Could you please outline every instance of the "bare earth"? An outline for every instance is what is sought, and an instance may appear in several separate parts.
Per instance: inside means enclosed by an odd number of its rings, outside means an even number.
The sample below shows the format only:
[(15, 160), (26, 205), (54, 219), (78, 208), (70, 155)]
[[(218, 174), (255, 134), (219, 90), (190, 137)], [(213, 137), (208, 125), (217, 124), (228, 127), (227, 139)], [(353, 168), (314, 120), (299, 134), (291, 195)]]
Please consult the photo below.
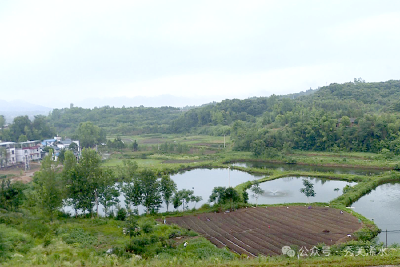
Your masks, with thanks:
[(249, 256), (266, 255), (282, 255), (282, 247), (287, 246), (296, 245), (299, 249), (303, 247), (309, 250), (314, 246), (323, 243), (329, 246), (337, 243), (346, 241), (350, 239), (347, 235), (351, 235), (363, 226), (357, 218), (350, 214), (345, 212), (341, 215), (340, 210), (326, 207), (314, 207), (310, 208), (302, 206), (292, 206), (288, 207), (270, 207), (246, 208), (227, 213), (208, 213), (197, 215), (167, 218), (167, 223), (170, 224), (174, 223), (184, 228), (190, 229), (197, 232), (205, 237), (218, 247), (227, 247), (232, 251), (239, 254), (245, 254)]
[[(0, 170), (0, 174), (11, 174), (16, 175), (10, 179), (13, 181), (21, 181), (24, 183), (28, 183), (32, 181), (33, 176), (36, 171), (40, 170), (40, 166), (42, 166), (38, 163), (31, 163), (31, 169), (27, 171), (23, 170), (25, 169), (23, 168), (14, 167)], [(22, 172), (22, 176), (21, 174)]]

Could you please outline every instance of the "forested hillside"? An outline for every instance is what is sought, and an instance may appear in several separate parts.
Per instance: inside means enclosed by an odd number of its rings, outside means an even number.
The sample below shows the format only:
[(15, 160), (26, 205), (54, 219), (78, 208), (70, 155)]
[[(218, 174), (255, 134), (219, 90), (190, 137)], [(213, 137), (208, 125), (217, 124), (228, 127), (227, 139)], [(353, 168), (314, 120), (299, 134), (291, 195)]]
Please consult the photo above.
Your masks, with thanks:
[(152, 133), (165, 132), (172, 120), (177, 119), (181, 114), (180, 108), (168, 107), (155, 108), (145, 107), (116, 108), (107, 106), (99, 108), (88, 109), (70, 106), (70, 108), (54, 109), (49, 116), (49, 121), (55, 128), (58, 132), (64, 135), (68, 135), (74, 134), (79, 125), (79, 123), (89, 121), (103, 129), (109, 134), (131, 134)]
[(276, 96), (256, 98), (241, 100), (226, 100), (214, 105), (188, 111), (178, 119), (172, 122), (170, 132), (182, 132), (195, 131), (213, 134), (230, 134), (235, 143), (235, 150), (253, 151), (257, 156), (265, 153), (274, 154), (274, 150), (289, 149), (318, 150), (345, 150), (378, 152), (387, 149), (397, 154), (400, 153), (400, 140), (399, 136), (400, 124), (400, 81), (392, 81), (376, 83), (366, 83), (358, 78), (353, 82), (341, 84), (332, 84), (310, 94), (298, 97)]
[(17, 140), (23, 134), (28, 139), (49, 136), (55, 133), (65, 136), (77, 135), (77, 130), (80, 124), (89, 121), (107, 134), (134, 135), (149, 133), (187, 133), (217, 135), (231, 135), (236, 150), (252, 151), (257, 155), (270, 154), (283, 149), (320, 150), (340, 150), (400, 153), (400, 81), (391, 81), (375, 83), (367, 83), (360, 79), (355, 79), (353, 83), (333, 84), (318, 89), (285, 96), (256, 97), (243, 100), (234, 99), (215, 102), (185, 111), (172, 107), (150, 108), (143, 107), (125, 108), (104, 107), (91, 109), (73, 107), (53, 110), (48, 117), (38, 117), (30, 127), (19, 127), (20, 130), (14, 133), (19, 121), (14, 122), (7, 131), (2, 132), (3, 140)]

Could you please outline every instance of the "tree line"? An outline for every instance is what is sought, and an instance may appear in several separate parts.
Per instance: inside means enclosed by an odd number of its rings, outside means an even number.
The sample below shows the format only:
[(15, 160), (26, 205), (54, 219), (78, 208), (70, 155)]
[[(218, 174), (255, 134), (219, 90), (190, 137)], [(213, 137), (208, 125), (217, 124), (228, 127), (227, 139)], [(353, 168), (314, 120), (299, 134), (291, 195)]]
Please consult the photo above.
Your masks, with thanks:
[(6, 123), (3, 115), (0, 115), (0, 140), (4, 141), (19, 142), (23, 142), (29, 140), (42, 140), (47, 138), (51, 138), (55, 136), (55, 131), (53, 127), (48, 123), (46, 116), (40, 115), (35, 116), (33, 121), (30, 120), (28, 116), (19, 116), (15, 118), (12, 123), (5, 127)]
[(122, 193), (125, 197), (125, 205), (128, 211), (137, 213), (139, 204), (145, 207), (146, 213), (157, 212), (164, 202), (168, 210), (171, 203), (176, 210), (180, 207), (186, 211), (190, 202), (198, 203), (202, 198), (194, 195), (193, 190), (182, 189), (178, 191), (176, 184), (168, 175), (164, 175), (160, 178), (155, 171), (148, 169), (139, 171), (136, 163), (129, 160), (124, 160), (123, 165), (116, 169), (109, 168), (101, 166), (101, 159), (94, 149), (83, 149), (79, 162), (71, 150), (65, 151), (62, 169), (52, 158), (52, 152), (43, 159), (40, 171), (35, 173), (31, 187), (25, 185), (21, 183), (13, 183), (3, 178), (0, 189), (0, 208), (12, 211), (16, 210), (23, 204), (37, 212), (53, 218), (57, 215), (62, 207), (66, 205), (70, 206), (76, 215), (80, 212), (98, 215), (100, 203), (104, 208), (103, 212), (106, 216), (114, 214), (120, 203), (119, 198)]

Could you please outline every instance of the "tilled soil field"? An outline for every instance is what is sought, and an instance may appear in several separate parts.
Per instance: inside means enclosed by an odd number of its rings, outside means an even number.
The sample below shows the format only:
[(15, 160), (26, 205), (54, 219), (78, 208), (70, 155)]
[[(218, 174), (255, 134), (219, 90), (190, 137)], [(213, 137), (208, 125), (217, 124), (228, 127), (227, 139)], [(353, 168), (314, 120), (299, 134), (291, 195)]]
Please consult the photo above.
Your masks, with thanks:
[(227, 247), (232, 251), (239, 254), (245, 254), (249, 256), (266, 255), (278, 255), (282, 254), (282, 247), (294, 245), (305, 248), (310, 250), (314, 246), (323, 243), (329, 246), (345, 240), (363, 225), (351, 214), (345, 212), (342, 214), (340, 210), (326, 207), (314, 207), (310, 208), (302, 206), (290, 206), (288, 207), (271, 207), (245, 208), (233, 212), (219, 213), (208, 213), (197, 215), (167, 218), (167, 223), (170, 224), (174, 223), (184, 228), (190, 229), (197, 232), (205, 237), (218, 247)]

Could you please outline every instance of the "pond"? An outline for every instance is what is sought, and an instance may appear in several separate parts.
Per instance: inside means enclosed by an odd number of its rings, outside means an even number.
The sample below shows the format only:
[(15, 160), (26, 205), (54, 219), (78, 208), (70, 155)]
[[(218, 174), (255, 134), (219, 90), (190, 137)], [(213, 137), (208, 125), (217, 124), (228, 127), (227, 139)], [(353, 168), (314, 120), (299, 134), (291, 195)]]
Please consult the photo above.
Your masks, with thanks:
[[(193, 190), (195, 196), (201, 196), (203, 200), (195, 204), (192, 202), (188, 204), (190, 209), (194, 207), (198, 208), (202, 205), (208, 202), (209, 197), (214, 187), (221, 186), (227, 187), (231, 186), (234, 187), (244, 182), (259, 179), (264, 176), (248, 174), (248, 173), (236, 170), (222, 169), (195, 169), (178, 174), (170, 175), (177, 185), (178, 190), (184, 189)], [(125, 207), (124, 197), (122, 194), (119, 198), (121, 207)], [(103, 206), (99, 204), (99, 214), (104, 215)], [(166, 210), (165, 203), (163, 203), (160, 212), (165, 212)], [(64, 207), (65, 211), (72, 213), (71, 207)], [(139, 207), (139, 213), (143, 213), (145, 209), (143, 207)], [(170, 211), (174, 210), (173, 205), (170, 204), (169, 209)]]
[[(303, 179), (310, 181), (314, 185), (315, 197), (310, 197), (309, 202), (329, 202), (343, 193), (342, 190), (346, 185), (352, 186), (356, 184), (355, 182), (350, 183), (345, 181), (321, 179), (320, 178), (300, 177), (288, 177), (260, 183), (260, 187), (265, 191), (258, 199), (258, 204), (272, 204), (295, 203), (308, 203), (308, 199), (304, 194), (300, 192), (300, 188), (304, 188)], [(251, 191), (247, 190), (249, 197), (249, 203), (256, 203), (256, 199)], [(339, 188), (339, 191), (335, 191), (334, 188)]]
[(284, 171), (299, 171), (310, 172), (314, 171), (319, 172), (330, 172), (340, 174), (344, 174), (367, 175), (375, 175), (380, 174), (384, 172), (383, 170), (369, 169), (337, 167), (330, 167), (316, 166), (306, 165), (292, 164), (272, 163), (264, 162), (251, 161), (247, 162), (235, 162), (230, 165), (251, 168), (261, 168), (277, 170)]
[(388, 230), (387, 239), (389, 245), (396, 243), (400, 244), (400, 183), (388, 183), (377, 187), (377, 188), (361, 198), (356, 202), (352, 206), (356, 212), (361, 214), (365, 217), (372, 220), (373, 219), (376, 224), (383, 232), (377, 236), (380, 242), (386, 242), (386, 235), (385, 230)]
[(245, 182), (254, 180), (259, 179), (266, 175), (255, 175), (240, 171), (236, 170), (222, 169), (197, 169), (189, 171), (182, 174), (177, 174), (170, 176), (175, 182), (177, 184), (178, 190), (185, 189), (189, 189), (194, 191), (194, 195), (198, 196), (202, 196), (203, 200), (196, 205), (197, 208), (208, 202), (209, 197), (214, 187), (220, 186), (229, 187), (229, 185), (233, 187)]

